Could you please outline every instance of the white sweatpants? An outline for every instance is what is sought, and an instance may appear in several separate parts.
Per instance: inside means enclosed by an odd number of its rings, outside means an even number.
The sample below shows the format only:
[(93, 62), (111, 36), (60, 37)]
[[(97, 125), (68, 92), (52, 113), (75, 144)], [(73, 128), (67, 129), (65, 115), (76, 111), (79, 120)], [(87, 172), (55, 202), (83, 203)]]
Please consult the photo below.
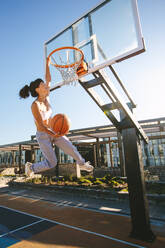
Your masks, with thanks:
[(40, 148), (41, 151), (45, 159), (43, 161), (35, 163), (32, 166), (32, 170), (36, 173), (50, 169), (56, 166), (57, 164), (57, 159), (55, 153), (54, 149), (53, 151), (52, 143), (53, 143), (58, 147), (63, 150), (65, 154), (72, 156), (73, 159), (80, 165), (85, 163), (85, 161), (77, 150), (78, 149), (74, 146), (73, 145), (66, 136), (62, 136), (57, 138), (52, 138), (51, 136), (44, 132), (37, 132), (36, 134), (36, 138), (39, 144)]

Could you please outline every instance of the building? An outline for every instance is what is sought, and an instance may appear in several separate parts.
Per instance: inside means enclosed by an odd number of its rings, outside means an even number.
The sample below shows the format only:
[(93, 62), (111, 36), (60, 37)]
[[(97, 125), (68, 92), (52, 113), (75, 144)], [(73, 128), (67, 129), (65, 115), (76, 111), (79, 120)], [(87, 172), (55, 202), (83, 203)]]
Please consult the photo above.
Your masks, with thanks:
[[(71, 130), (67, 136), (77, 147), (77, 148), (85, 159), (90, 162), (94, 165), (96, 170), (100, 169), (117, 173), (114, 175), (124, 175), (124, 160), (122, 154), (122, 145), (120, 141), (120, 135), (116, 129), (113, 125), (108, 125), (104, 126), (99, 126), (75, 130)], [(148, 170), (153, 174), (159, 175), (160, 180), (165, 180), (165, 117), (161, 118), (139, 121), (139, 122), (147, 135), (149, 139), (148, 145), (141, 141), (142, 155), (143, 160), (144, 168)], [(41, 161), (43, 158), (37, 142), (34, 135), (32, 135), (30, 140), (17, 143), (7, 144), (0, 146), (0, 167), (17, 167), (22, 168), (27, 161)], [(74, 162), (72, 158), (56, 147), (55, 146), (55, 151), (58, 158), (58, 163), (70, 163)]]

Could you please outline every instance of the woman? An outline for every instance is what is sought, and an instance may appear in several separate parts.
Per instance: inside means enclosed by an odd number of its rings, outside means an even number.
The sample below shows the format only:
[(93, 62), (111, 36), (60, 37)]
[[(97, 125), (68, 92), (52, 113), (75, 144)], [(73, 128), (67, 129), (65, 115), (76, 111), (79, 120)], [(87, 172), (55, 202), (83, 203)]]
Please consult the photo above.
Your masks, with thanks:
[(60, 136), (52, 131), (49, 126), (52, 114), (52, 110), (49, 101), (50, 85), (51, 77), (49, 69), (49, 60), (47, 59), (46, 63), (46, 67), (45, 84), (42, 79), (37, 79), (31, 82), (29, 86), (26, 85), (20, 90), (19, 95), (22, 98), (27, 98), (31, 93), (31, 96), (36, 98), (32, 104), (31, 107), (32, 112), (36, 126), (37, 130), (36, 134), (36, 138), (38, 142), (43, 155), (45, 159), (43, 161), (32, 164), (28, 162), (25, 165), (25, 174), (28, 176), (32, 175), (32, 173), (39, 173), (46, 170), (53, 168), (57, 165), (57, 159), (54, 151), (52, 147), (52, 142), (61, 149), (67, 154), (73, 157), (73, 158), (77, 163), (80, 167), (80, 170), (85, 170), (89, 172), (93, 171), (93, 166), (84, 160), (77, 150), (75, 146), (73, 146), (66, 136)]

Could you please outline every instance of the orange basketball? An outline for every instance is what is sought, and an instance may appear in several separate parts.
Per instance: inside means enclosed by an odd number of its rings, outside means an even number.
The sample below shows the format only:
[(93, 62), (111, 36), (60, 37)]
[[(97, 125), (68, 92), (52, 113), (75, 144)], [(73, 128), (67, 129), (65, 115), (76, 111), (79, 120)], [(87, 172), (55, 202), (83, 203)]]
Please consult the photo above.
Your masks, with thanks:
[(50, 125), (52, 130), (56, 133), (57, 133), (62, 136), (68, 133), (69, 131), (70, 125), (70, 121), (68, 117), (64, 114), (58, 113), (60, 114), (56, 114), (51, 120), (51, 124)]

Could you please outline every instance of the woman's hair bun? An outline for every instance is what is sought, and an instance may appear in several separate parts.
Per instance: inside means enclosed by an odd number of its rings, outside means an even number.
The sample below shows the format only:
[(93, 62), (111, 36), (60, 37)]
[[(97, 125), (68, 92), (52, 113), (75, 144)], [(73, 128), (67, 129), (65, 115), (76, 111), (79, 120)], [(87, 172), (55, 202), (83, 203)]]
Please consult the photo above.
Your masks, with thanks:
[(19, 92), (19, 96), (22, 98), (26, 98), (31, 94), (32, 97), (38, 97), (38, 93), (36, 92), (36, 88), (38, 88), (41, 82), (42, 82), (44, 81), (40, 78), (35, 79), (37, 80), (31, 82), (29, 86), (27, 85), (24, 86)]
[(19, 91), (19, 95), (21, 98), (25, 98), (29, 97), (29, 87), (30, 86), (26, 85)]

